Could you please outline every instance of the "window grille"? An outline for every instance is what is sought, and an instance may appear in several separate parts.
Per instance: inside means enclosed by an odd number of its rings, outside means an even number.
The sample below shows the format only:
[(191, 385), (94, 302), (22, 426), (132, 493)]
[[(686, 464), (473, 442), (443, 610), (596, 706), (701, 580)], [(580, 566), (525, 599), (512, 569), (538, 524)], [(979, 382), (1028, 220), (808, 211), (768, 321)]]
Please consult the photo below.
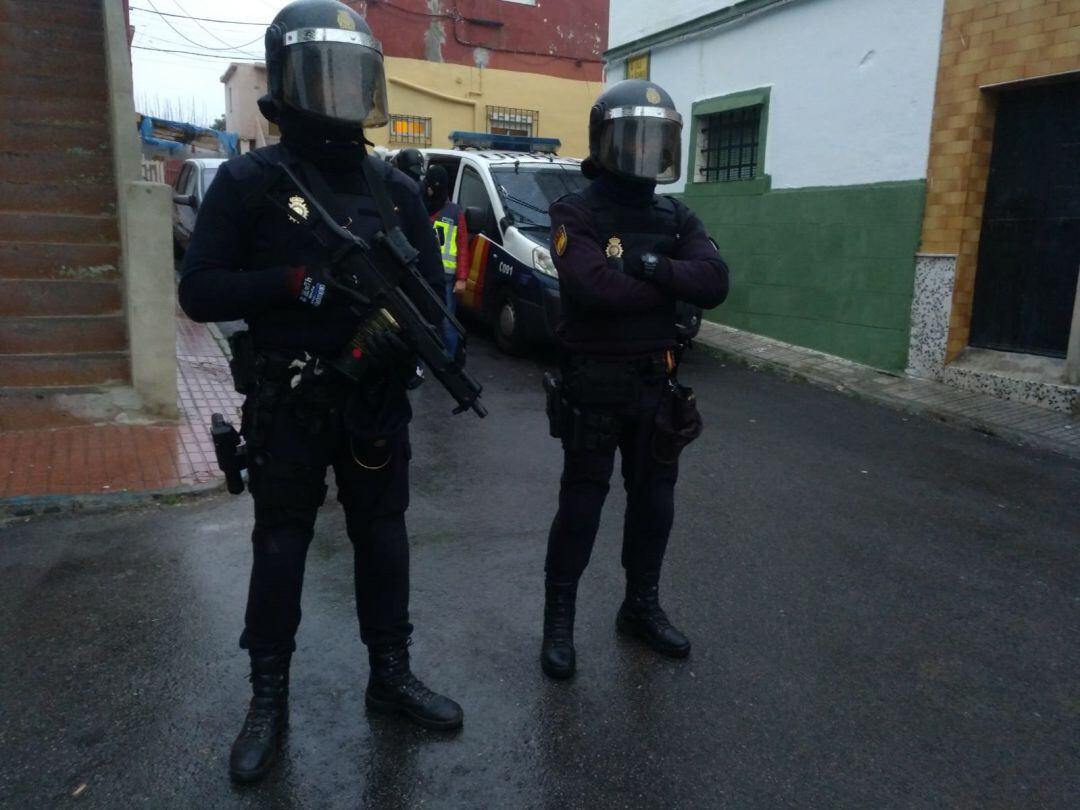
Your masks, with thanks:
[(702, 145), (697, 160), (698, 179), (704, 181), (732, 181), (750, 179), (756, 177), (757, 169), (762, 104), (728, 111), (702, 116), (699, 141)]
[(389, 141), (394, 144), (404, 144), (422, 147), (431, 147), (431, 117), (404, 115), (390, 115), (390, 126)]
[(487, 116), (490, 134), (496, 134), (533, 137), (537, 135), (539, 130), (539, 112), (535, 110), (493, 106), (487, 105)]

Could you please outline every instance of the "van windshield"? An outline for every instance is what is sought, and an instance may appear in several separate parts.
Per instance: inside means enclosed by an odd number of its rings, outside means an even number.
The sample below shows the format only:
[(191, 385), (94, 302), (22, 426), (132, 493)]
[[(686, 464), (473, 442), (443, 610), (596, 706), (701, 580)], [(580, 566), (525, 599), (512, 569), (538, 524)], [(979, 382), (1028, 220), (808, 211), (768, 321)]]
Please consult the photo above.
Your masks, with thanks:
[(492, 168), (492, 177), (508, 216), (519, 229), (533, 231), (550, 231), (550, 221), (548, 210), (550, 204), (565, 194), (583, 189), (589, 182), (581, 173), (577, 164), (545, 164), (539, 165), (500, 166)]

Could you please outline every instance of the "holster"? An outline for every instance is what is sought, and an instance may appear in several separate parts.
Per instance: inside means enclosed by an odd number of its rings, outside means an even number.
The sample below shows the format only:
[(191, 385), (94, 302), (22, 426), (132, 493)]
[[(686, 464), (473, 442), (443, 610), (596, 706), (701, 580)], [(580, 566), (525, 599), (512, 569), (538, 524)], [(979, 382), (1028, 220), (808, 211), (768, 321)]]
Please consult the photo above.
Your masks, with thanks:
[(229, 364), (235, 390), (240, 394), (247, 395), (253, 391), (256, 383), (256, 353), (250, 331), (245, 330), (233, 333), (227, 340), (231, 355)]
[(617, 445), (622, 423), (614, 415), (594, 406), (571, 403), (563, 394), (563, 386), (560, 380), (550, 373), (545, 373), (543, 382), (546, 398), (546, 409), (549, 425), (549, 434), (554, 438), (562, 439), (566, 448), (576, 451), (599, 450), (613, 450)]
[(651, 439), (650, 448), (654, 459), (663, 464), (674, 464), (685, 446), (700, 436), (703, 429), (703, 421), (696, 404), (696, 398), (692, 389), (670, 379), (658, 406), (654, 421), (654, 428)]
[(548, 371), (543, 376), (543, 386), (545, 393), (545, 409), (549, 425), (549, 435), (554, 438), (562, 438), (566, 433), (566, 403), (562, 396), (561, 381)]

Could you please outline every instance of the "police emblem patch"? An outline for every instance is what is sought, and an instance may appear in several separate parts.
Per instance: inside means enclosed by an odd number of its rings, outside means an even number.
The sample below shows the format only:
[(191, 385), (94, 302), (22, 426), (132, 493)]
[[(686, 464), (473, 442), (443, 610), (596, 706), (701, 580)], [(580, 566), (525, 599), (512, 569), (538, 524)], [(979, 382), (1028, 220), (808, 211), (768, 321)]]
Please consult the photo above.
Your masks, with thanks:
[(613, 258), (621, 258), (623, 255), (623, 248), (620, 237), (612, 236), (608, 241), (605, 250), (606, 256)]
[(299, 224), (297, 217), (306, 220), (310, 214), (306, 200), (302, 197), (297, 195), (289, 198), (288, 203), (288, 207), (296, 216), (289, 216), (290, 221)]
[(350, 14), (344, 10), (340, 10), (337, 15), (337, 19), (338, 27), (342, 29), (356, 31), (356, 26)]
[(649, 103), (653, 104), (657, 104), (661, 102), (661, 97), (657, 89), (653, 87), (649, 87), (646, 92), (646, 98)]
[(568, 242), (568, 236), (564, 225), (560, 225), (556, 231), (553, 240), (553, 244), (556, 254), (561, 257), (565, 252)]

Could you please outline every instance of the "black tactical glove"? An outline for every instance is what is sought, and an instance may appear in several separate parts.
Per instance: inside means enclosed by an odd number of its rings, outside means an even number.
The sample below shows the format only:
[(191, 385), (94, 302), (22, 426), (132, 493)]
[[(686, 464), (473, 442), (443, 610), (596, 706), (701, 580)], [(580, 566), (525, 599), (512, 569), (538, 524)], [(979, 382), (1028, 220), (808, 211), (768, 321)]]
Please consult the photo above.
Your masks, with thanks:
[(331, 278), (326, 269), (319, 267), (296, 266), (288, 268), (286, 275), (286, 283), (290, 292), (300, 303), (317, 308), (324, 306), (328, 297), (331, 297), (330, 288)]
[(653, 281), (660, 275), (660, 267), (669, 259), (654, 252), (632, 253), (623, 259), (623, 269), (626, 274), (639, 279)]
[(382, 329), (367, 336), (364, 342), (364, 352), (371, 367), (384, 370), (391, 369), (403, 369), (415, 372), (416, 363), (414, 354), (408, 345), (391, 329)]

